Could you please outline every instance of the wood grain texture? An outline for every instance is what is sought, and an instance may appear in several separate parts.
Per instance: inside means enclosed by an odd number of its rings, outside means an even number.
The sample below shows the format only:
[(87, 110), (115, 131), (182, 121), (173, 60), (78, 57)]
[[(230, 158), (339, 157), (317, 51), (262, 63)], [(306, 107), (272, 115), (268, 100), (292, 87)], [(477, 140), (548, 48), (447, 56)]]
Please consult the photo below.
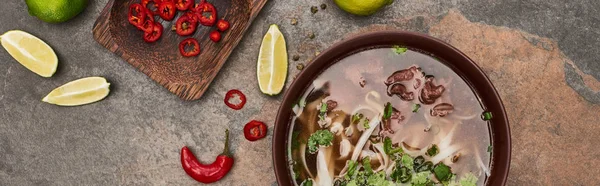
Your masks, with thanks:
[[(222, 34), (222, 40), (218, 43), (212, 42), (207, 35), (217, 28), (213, 27), (199, 26), (194, 35), (183, 37), (176, 34), (171, 28), (177, 19), (184, 12), (179, 12), (173, 21), (164, 21), (156, 16), (156, 20), (162, 24), (164, 29), (161, 39), (154, 43), (145, 43), (142, 38), (143, 32), (138, 30), (128, 22), (127, 17), (128, 9), (130, 4), (140, 2), (135, 0), (110, 0), (94, 24), (93, 33), (95, 40), (161, 85), (184, 100), (195, 100), (200, 99), (231, 53), (240, 41), (252, 22), (268, 0), (216, 0), (210, 1), (217, 9), (219, 19), (224, 19), (230, 22), (231, 28)], [(178, 46), (181, 41), (190, 37), (198, 39), (202, 51), (199, 56), (187, 58), (182, 56), (178, 50)]]

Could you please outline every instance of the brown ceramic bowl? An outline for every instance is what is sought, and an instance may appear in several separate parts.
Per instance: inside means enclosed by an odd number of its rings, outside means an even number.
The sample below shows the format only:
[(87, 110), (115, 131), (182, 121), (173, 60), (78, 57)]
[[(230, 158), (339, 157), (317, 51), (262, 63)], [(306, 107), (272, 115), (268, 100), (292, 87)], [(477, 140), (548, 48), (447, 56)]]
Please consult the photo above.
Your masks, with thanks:
[(314, 79), (324, 70), (341, 59), (350, 55), (370, 48), (395, 45), (399, 45), (429, 53), (439, 58), (441, 62), (448, 66), (464, 79), (478, 95), (484, 108), (494, 114), (491, 124), (491, 134), (493, 150), (491, 161), (491, 174), (486, 181), (486, 185), (499, 186), (505, 185), (510, 165), (511, 151), (511, 139), (508, 119), (502, 102), (496, 90), (484, 72), (468, 57), (457, 49), (438, 39), (418, 33), (398, 31), (382, 31), (363, 34), (340, 42), (321, 53), (317, 58), (301, 72), (288, 89), (280, 106), (273, 131), (273, 159), (275, 172), (279, 185), (292, 185), (292, 181), (286, 156), (289, 126), (292, 114), (292, 106)]

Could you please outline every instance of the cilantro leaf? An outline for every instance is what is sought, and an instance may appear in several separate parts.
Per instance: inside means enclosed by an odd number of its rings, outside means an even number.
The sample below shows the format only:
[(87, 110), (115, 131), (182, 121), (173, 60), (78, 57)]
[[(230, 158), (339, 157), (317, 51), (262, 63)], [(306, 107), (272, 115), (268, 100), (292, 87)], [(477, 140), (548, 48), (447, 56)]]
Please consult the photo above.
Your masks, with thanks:
[(464, 175), (463, 176), (459, 181), (461, 186), (476, 186), (478, 179), (476, 176), (471, 173), (468, 173)]
[(413, 163), (414, 159), (409, 156), (410, 155), (404, 154), (401, 159), (401, 164), (405, 167), (410, 168), (408, 169), (413, 170)]
[(370, 157), (367, 157), (363, 158), (362, 162), (364, 170), (365, 171), (367, 175), (371, 175), (373, 172), (373, 168), (372, 170), (371, 165), (370, 161), (371, 163)]
[(369, 119), (365, 118), (363, 121), (363, 126), (365, 129), (369, 129), (370, 127), (369, 123)]
[(325, 129), (326, 130), (319, 130), (312, 134), (309, 138), (307, 143), (309, 151), (309, 153), (313, 154), (318, 151), (318, 147), (321, 146), (327, 146), (331, 145), (333, 139), (333, 135), (330, 131)]
[(363, 118), (363, 114), (359, 113), (357, 113), (353, 115), (352, 118), (352, 123), (353, 123), (357, 122)]
[(392, 142), (390, 138), (389, 137), (385, 137), (384, 140), (383, 149), (384, 147), (384, 152), (389, 155), (392, 155), (398, 153), (402, 153), (403, 151), (403, 149), (399, 147), (394, 149), (392, 146)]
[(433, 186), (433, 183), (430, 178), (430, 172), (422, 172), (418, 173), (417, 172), (414, 176), (413, 174), (413, 180), (412, 178), (411, 185), (414, 186)]

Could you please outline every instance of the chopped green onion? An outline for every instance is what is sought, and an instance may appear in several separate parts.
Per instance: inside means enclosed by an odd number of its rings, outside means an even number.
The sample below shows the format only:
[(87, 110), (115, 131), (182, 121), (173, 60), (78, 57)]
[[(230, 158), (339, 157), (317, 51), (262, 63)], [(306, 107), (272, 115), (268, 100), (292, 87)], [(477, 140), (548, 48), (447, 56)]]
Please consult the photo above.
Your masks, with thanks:
[(413, 104), (412, 108), (412, 112), (414, 113), (418, 112), (421, 106), (420, 104)]
[(453, 174), (450, 167), (449, 167), (442, 162), (438, 163), (433, 169), (434, 176), (440, 181), (445, 182), (443, 181), (448, 181), (452, 178), (452, 174)]
[(392, 49), (392, 51), (396, 53), (397, 54), (405, 54), (403, 53), (407, 52), (408, 49), (400, 46), (398, 45), (394, 45)]
[(437, 155), (439, 153), (439, 149), (437, 145), (433, 144), (427, 151), (426, 153), (427, 155), (432, 157), (433, 156)]
[(385, 106), (385, 108), (383, 118), (386, 119), (390, 119), (393, 111), (393, 108), (390, 102), (387, 102)]
[(487, 152), (492, 152), (493, 148), (492, 145), (489, 145), (487, 149)]
[(488, 111), (489, 112), (485, 112), (482, 114), (482, 118), (484, 121), (488, 121), (492, 119), (493, 117), (492, 113)]

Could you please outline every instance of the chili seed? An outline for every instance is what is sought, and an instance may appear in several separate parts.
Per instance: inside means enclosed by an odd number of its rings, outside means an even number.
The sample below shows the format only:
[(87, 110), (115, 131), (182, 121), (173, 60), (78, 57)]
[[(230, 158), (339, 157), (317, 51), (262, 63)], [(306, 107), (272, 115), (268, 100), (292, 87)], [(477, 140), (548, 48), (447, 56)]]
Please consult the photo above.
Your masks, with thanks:
[(312, 14), (314, 14), (318, 12), (318, 7), (316, 6), (312, 6), (311, 9)]
[(326, 4), (322, 4), (320, 5), (321, 9), (326, 9), (327, 7), (327, 5)]
[(172, 31), (176, 31), (176, 26), (174, 24), (171, 29)]
[(304, 64), (300, 63), (298, 64), (297, 64), (296, 68), (299, 70), (303, 70), (304, 66)]
[(297, 55), (293, 55), (292, 59), (295, 61), (298, 61), (300, 57), (298, 56), (300, 55), (295, 54)]

